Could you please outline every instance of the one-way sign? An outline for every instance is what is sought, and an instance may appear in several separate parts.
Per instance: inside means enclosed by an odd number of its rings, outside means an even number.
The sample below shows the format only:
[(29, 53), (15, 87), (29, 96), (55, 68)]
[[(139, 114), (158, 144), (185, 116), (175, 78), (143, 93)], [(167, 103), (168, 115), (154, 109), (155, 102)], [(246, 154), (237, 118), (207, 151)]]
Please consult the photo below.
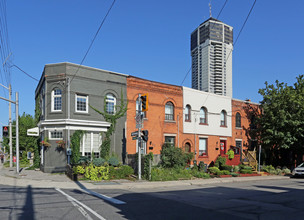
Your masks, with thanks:
[(133, 132), (132, 131), (131, 136), (138, 136), (138, 131), (134, 131), (136, 132)]

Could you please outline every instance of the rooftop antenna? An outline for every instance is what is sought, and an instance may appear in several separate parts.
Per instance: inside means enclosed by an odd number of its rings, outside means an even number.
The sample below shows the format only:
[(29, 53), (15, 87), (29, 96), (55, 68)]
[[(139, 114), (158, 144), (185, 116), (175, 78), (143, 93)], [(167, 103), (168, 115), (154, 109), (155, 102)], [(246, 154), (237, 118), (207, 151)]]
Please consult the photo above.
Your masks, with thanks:
[(211, 19), (212, 15), (211, 8), (212, 10), (211, 5), (211, 0), (210, 0), (209, 7), (209, 14)]

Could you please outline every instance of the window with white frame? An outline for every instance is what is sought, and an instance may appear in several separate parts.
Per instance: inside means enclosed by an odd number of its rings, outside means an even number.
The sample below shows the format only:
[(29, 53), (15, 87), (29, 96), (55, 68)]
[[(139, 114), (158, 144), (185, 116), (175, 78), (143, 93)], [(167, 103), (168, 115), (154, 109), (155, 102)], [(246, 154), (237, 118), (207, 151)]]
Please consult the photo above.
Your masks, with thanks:
[(57, 88), (52, 91), (52, 100), (51, 104), (52, 108), (52, 111), (61, 111), (62, 109), (62, 91), (59, 89)]
[(50, 131), (49, 133), (50, 141), (51, 139), (54, 140), (59, 140), (63, 139), (63, 131)]
[(80, 151), (82, 156), (85, 156), (91, 159), (92, 155), (92, 153), (94, 154), (94, 158), (99, 158), (100, 156), (100, 147), (102, 143), (102, 139), (100, 133), (96, 132), (88, 132), (83, 135), (80, 145)]
[(167, 102), (165, 106), (165, 120), (169, 120), (173, 121), (174, 119), (174, 106), (172, 102)]
[(220, 126), (224, 127), (227, 126), (227, 121), (226, 123), (227, 119), (227, 114), (225, 110), (223, 110), (221, 111), (220, 120), (221, 118), (220, 122)]
[(113, 94), (110, 93), (106, 95), (106, 112), (109, 114), (115, 114), (116, 98)]
[(203, 106), (200, 110), (200, 124), (207, 124), (207, 109), (204, 107)]
[(187, 122), (191, 122), (191, 106), (190, 105), (186, 105), (185, 114), (185, 121)]
[(76, 101), (75, 103), (76, 105), (76, 112), (88, 113), (88, 97), (89, 96), (85, 95), (76, 94), (76, 99), (75, 97)]
[(207, 154), (207, 139), (205, 138), (199, 138), (199, 156), (206, 156)]

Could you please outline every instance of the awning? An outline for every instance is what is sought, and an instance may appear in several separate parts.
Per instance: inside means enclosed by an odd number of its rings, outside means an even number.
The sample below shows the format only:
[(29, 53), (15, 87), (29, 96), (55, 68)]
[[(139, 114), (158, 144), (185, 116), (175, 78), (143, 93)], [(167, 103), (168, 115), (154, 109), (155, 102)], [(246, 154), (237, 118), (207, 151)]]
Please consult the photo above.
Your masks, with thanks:
[(39, 136), (39, 128), (37, 127), (33, 127), (35, 128), (28, 129), (27, 132), (27, 136)]

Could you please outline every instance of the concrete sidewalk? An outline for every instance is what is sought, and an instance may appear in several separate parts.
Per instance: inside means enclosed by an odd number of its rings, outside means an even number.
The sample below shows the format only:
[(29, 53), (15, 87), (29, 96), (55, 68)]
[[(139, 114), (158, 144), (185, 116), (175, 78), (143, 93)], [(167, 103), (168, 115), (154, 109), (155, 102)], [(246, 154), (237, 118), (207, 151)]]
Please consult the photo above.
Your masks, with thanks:
[(174, 181), (159, 182), (139, 181), (120, 180), (102, 181), (97, 182), (89, 181), (78, 181), (76, 182), (71, 180), (64, 174), (56, 174), (44, 173), (40, 171), (31, 170), (27, 170), (23, 169), (18, 175), (16, 172), (16, 168), (6, 168), (0, 163), (0, 184), (5, 185), (17, 186), (21, 186), (25, 187), (29, 185), (33, 187), (44, 188), (53, 188), (57, 187), (60, 188), (73, 189), (77, 188), (96, 189), (121, 189), (144, 188), (146, 189), (159, 187), (168, 188), (176, 186), (196, 186), (212, 184), (237, 182), (254, 181), (270, 180), (289, 179), (289, 177), (283, 176), (265, 176), (243, 177), (217, 178)]

